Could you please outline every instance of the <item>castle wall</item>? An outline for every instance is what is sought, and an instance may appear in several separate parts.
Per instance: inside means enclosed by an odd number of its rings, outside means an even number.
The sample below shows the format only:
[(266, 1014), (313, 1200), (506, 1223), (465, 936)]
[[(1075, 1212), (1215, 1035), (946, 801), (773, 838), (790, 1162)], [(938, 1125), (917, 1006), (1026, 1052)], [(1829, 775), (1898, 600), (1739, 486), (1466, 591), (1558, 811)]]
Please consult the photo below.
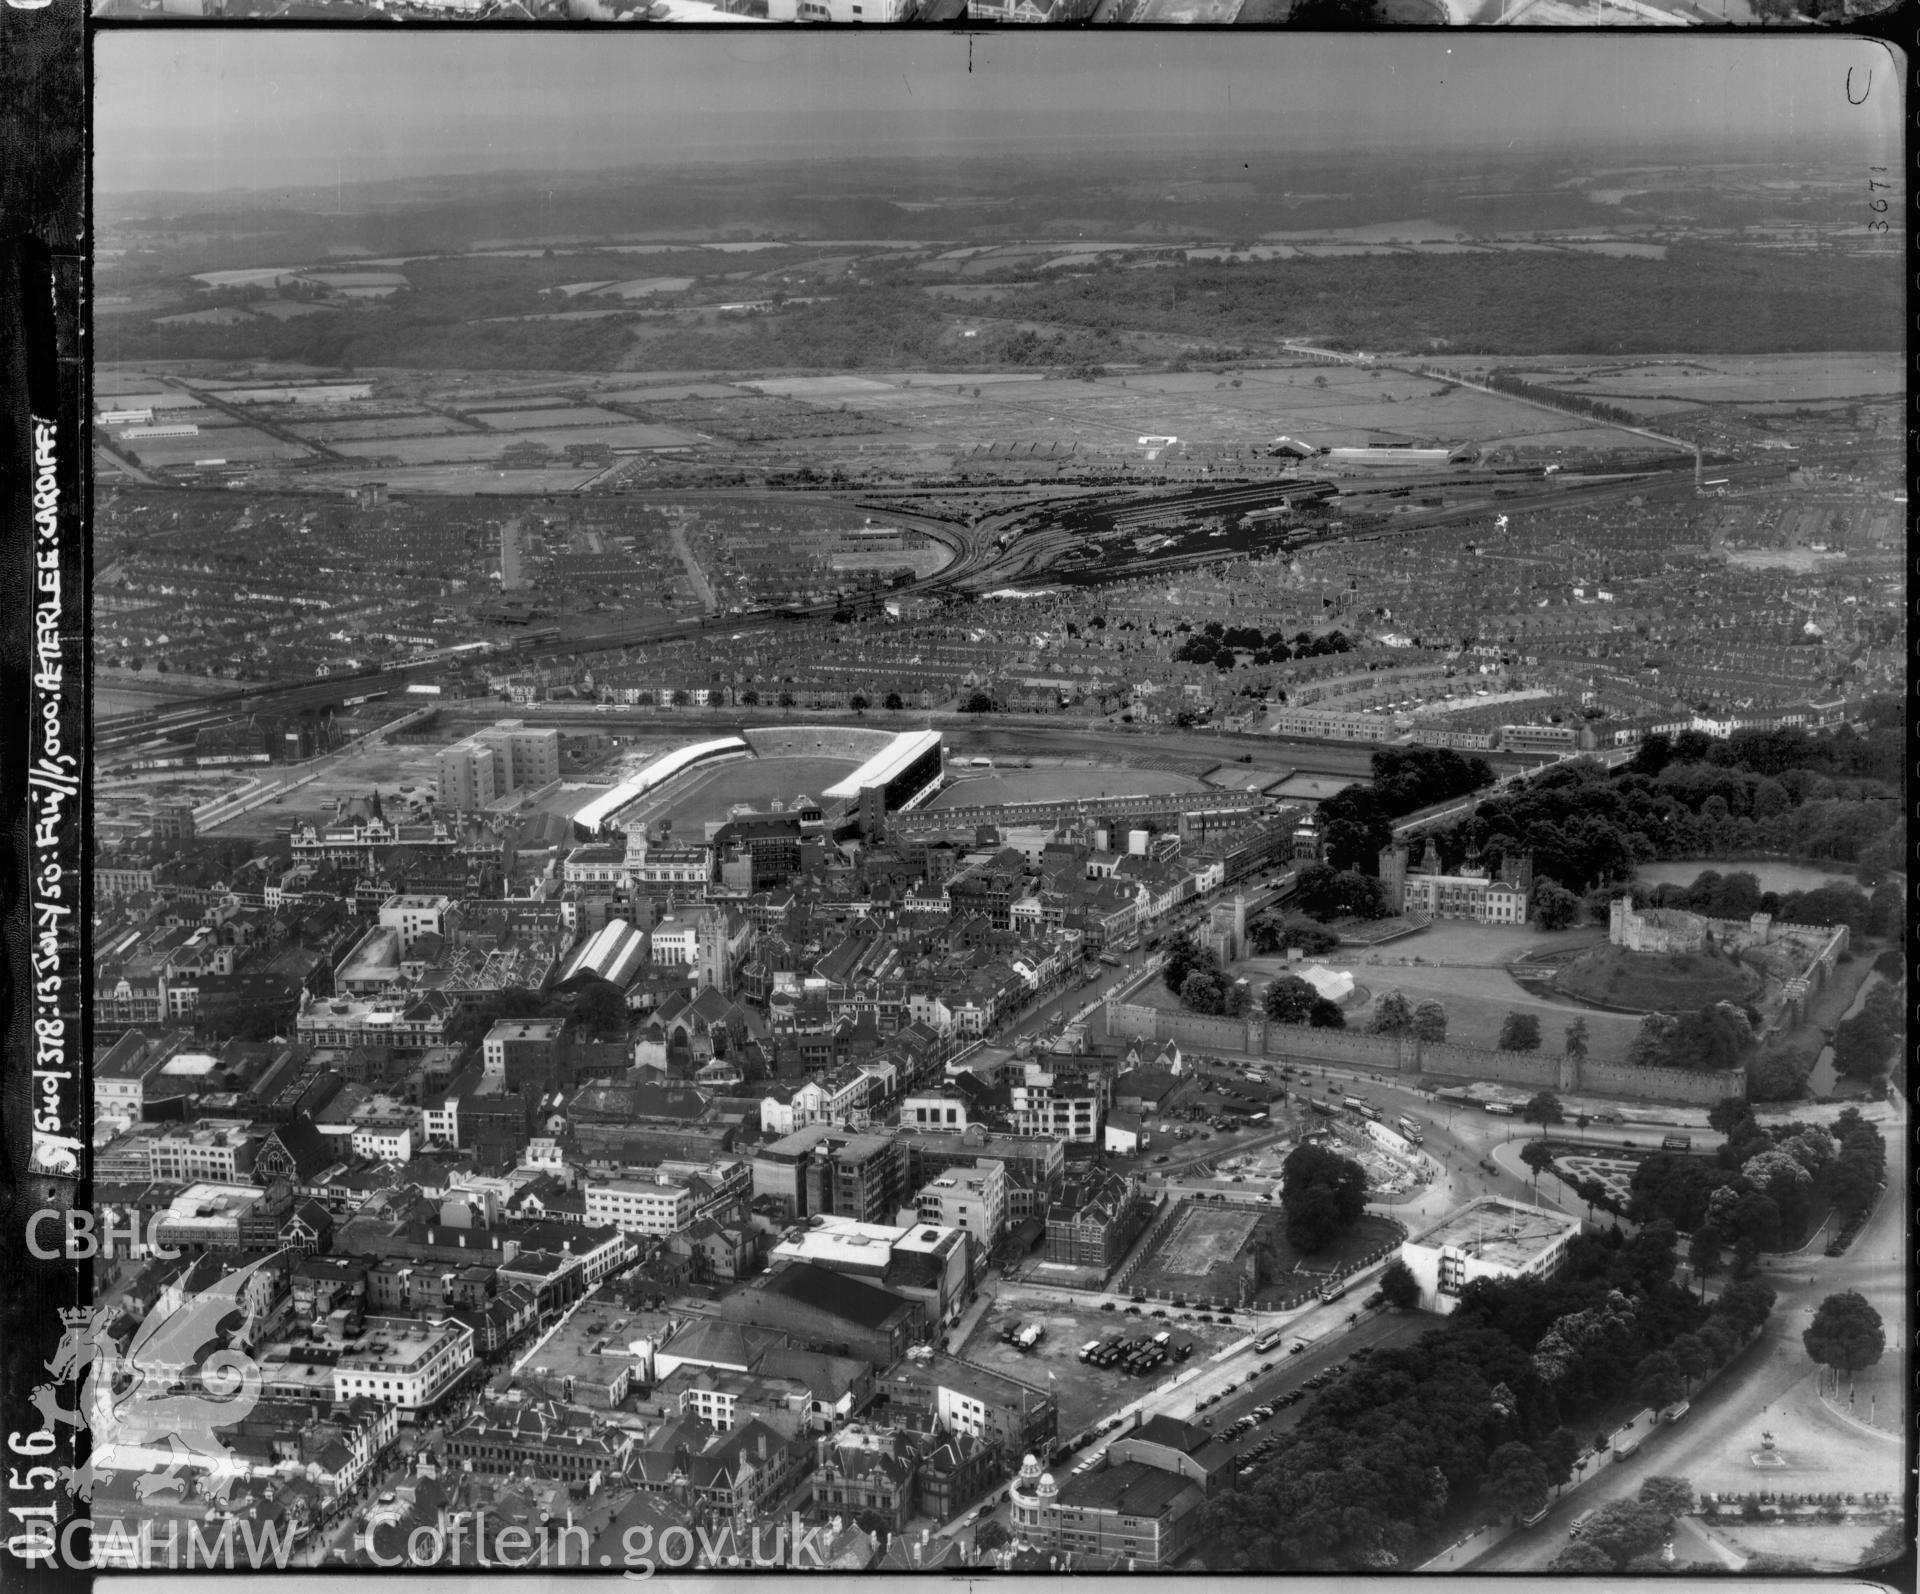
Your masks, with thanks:
[(1496, 1082), (1538, 1090), (1588, 1090), (1638, 1099), (1707, 1104), (1746, 1093), (1743, 1069), (1706, 1073), (1569, 1059), (1555, 1054), (1491, 1051), (1447, 1043), (1416, 1043), (1384, 1036), (1272, 1023), (1259, 1016), (1231, 1019), (1110, 1001), (1104, 1008), (1108, 1038), (1175, 1042), (1185, 1049), (1244, 1053), (1281, 1061), (1354, 1065), (1403, 1074)]
[(1597, 1062), (1589, 1058), (1580, 1065), (1581, 1088), (1607, 1094), (1708, 1106), (1728, 1097), (1745, 1097), (1746, 1090), (1745, 1071), (1739, 1068), (1709, 1072), (1640, 1067), (1622, 1062)]
[(1851, 944), (1848, 926), (1817, 926), (1775, 922), (1759, 912), (1744, 920), (1712, 918), (1666, 910), (1687, 921), (1680, 924), (1660, 924), (1634, 908), (1629, 898), (1614, 899), (1609, 912), (1609, 942), (1630, 951), (1667, 955), (1696, 951), (1710, 942), (1731, 956), (1760, 947), (1789, 948), (1796, 954), (1796, 973), (1787, 983), (1803, 982), (1814, 991), (1821, 989)]

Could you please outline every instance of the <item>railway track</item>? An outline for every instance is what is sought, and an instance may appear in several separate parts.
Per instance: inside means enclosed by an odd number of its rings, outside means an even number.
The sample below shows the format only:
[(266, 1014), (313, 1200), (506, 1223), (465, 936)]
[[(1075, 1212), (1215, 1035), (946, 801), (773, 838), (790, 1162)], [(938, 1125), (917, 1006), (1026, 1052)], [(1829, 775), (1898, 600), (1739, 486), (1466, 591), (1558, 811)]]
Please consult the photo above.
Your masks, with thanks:
[[(300, 711), (390, 694), (445, 669), (441, 657), (364, 672), (242, 689), (176, 707), (108, 717), (94, 722), (95, 752), (114, 752), (156, 741), (182, 739), (246, 713)], [(1082, 538), (1050, 523), (1019, 530), (1036, 512), (1016, 504), (966, 524), (888, 506), (887, 515), (944, 543), (955, 555), (946, 567), (899, 590), (922, 595), (984, 591), (1022, 579), (1038, 578)], [(508, 646), (491, 658), (532, 662), (543, 656), (581, 656), (717, 631), (774, 631), (831, 618), (842, 604), (832, 600), (770, 613), (710, 616), (631, 627), (589, 638), (561, 640), (548, 636)], [(1614, 478), (1587, 488), (1575, 484), (1578, 478), (1547, 478), (1545, 491), (1498, 501), (1497, 511), (1511, 515), (1609, 501), (1634, 495), (1671, 497), (1693, 494), (1691, 473), (1653, 473)], [(1119, 511), (1158, 515), (1221, 512), (1268, 504), (1300, 491), (1301, 482), (1273, 481), (1236, 488), (1192, 491), (1141, 504), (1137, 489), (1120, 498)], [(1492, 503), (1421, 512), (1403, 524), (1344, 533), (1356, 541), (1408, 535), (1483, 518), (1496, 510)], [(1156, 560), (1132, 561), (1079, 579), (1119, 580), (1142, 571), (1217, 561), (1227, 550), (1200, 549)], [(1746, 486), (1784, 478), (1789, 462), (1718, 467), (1731, 485)], [(719, 490), (649, 495), (679, 501), (743, 496)], [(1054, 516), (1099, 511), (1098, 498), (1059, 505)], [(1459, 475), (1377, 485), (1372, 490), (1461, 481)], [(815, 495), (774, 493), (749, 496), (819, 500)], [(850, 508), (871, 494), (846, 494)]]

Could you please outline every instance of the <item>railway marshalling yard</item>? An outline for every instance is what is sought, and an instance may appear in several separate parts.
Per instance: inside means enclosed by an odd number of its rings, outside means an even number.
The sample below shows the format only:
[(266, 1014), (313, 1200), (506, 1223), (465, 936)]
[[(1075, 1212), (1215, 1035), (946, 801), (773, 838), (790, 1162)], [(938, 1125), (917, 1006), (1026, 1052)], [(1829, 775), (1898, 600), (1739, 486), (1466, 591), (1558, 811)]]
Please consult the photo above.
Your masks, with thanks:
[[(889, 577), (978, 592), (1109, 585), (1250, 556), (1272, 570), (1293, 526), (1323, 541), (1370, 527), (1411, 537), (1409, 552), (1474, 551), (1474, 527), (1546, 516), (1578, 541), (1642, 513), (1639, 498), (1657, 496), (1736, 572), (1812, 568), (1890, 548), (1899, 512), (1843, 479), (1865, 457), (1868, 475), (1897, 422), (1893, 358), (1875, 355), (1536, 357), (1500, 363), (1528, 385), (1525, 395), (1487, 390), (1488, 358), (1332, 357), (1302, 346), (1283, 359), (1198, 370), (1113, 369), (1069, 378), (1022, 371), (903, 370), (784, 376), (705, 372), (494, 375), (358, 371), (358, 398), (313, 402), (326, 373), (248, 368), (247, 379), (306, 389), (304, 397), (241, 404), (231, 397), (242, 374), (201, 365), (105, 365), (95, 402), (208, 426), (205, 435), (159, 442), (191, 455), (251, 431), (272, 445), (254, 459), (238, 448), (221, 468), (168, 467), (151, 453), (116, 464), (110, 427), (102, 427), (102, 489), (142, 493), (214, 488), (244, 518), (258, 502), (307, 503), (383, 484), (391, 503), (468, 520), (465, 585), (451, 642), (486, 633), (473, 604), (497, 577), (498, 543), (484, 528), (518, 514), (580, 516), (621, 542), (644, 590), (565, 592), (565, 577), (544, 576), (536, 601), (557, 612), (569, 640), (645, 617), (656, 639), (720, 606), (793, 600), (755, 588), (785, 558), (812, 564), (776, 578), (817, 598), (857, 579), (870, 594)], [(1247, 487), (1240, 509), (1318, 477), (1340, 495), (1317, 514), (1256, 526), (1229, 515), (1210, 531), (1202, 507), (1166, 535), (1061, 530), (1058, 517), (1079, 504)], [(244, 829), (297, 810), (325, 812), (352, 788), (431, 785), (430, 756), (388, 747), (357, 755), (234, 823)], [(1469, 450), (1473, 463), (1398, 471), (1274, 453), (1283, 435), (1320, 449), (1412, 444)], [(736, 681), (762, 679), (808, 630), (755, 643), (750, 629), (717, 664)], [(863, 515), (932, 532), (890, 555), (847, 550)], [(160, 793), (152, 776), (125, 790), (103, 784), (104, 823), (134, 828)], [(1710, 478), (1732, 478), (1732, 496), (1700, 501), (1693, 490), (1692, 441), (1707, 448)], [(201, 803), (250, 777), (200, 769), (180, 794)], [(1264, 614), (1276, 597), (1293, 608), (1292, 581), (1260, 576), (1245, 596)], [(1544, 544), (1510, 566), (1546, 572), (1566, 555)], [(153, 587), (153, 630), (177, 634), (163, 585)], [(247, 575), (249, 594), (292, 573), (266, 561)], [(1175, 614), (1222, 585), (1166, 590)], [(624, 716), (620, 732), (671, 737), (670, 727)], [(1619, 418), (1574, 414), (1559, 401), (1610, 405)], [(1313, 779), (1319, 768), (1297, 759), (1271, 778)], [(1658, 465), (1645, 490), (1615, 474)], [(1811, 467), (1794, 492), (1780, 489), (1794, 462)], [(1585, 523), (1575, 528), (1563, 506), (1585, 502)], [(935, 693), (907, 708), (957, 707)], [(1100, 763), (1127, 764), (1130, 755), (1103, 748)]]

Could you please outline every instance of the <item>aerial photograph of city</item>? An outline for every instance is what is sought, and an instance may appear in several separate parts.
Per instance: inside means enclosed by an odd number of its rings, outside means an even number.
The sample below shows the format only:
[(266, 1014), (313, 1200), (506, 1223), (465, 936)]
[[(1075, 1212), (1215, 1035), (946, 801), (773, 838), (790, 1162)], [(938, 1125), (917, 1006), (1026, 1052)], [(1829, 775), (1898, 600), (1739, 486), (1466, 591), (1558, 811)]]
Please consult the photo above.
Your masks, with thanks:
[(60, 1510), (91, 1517), (89, 1565), (119, 1571), (814, 1573), (1866, 1574), (1909, 1552), (1906, 1028), (1903, 118), (1897, 60), (1863, 38), (1485, 34), (371, 32), (177, 27), (96, 34), (91, 301), (91, 1197), (102, 1245), (35, 1399), (84, 1464), (60, 1472)]

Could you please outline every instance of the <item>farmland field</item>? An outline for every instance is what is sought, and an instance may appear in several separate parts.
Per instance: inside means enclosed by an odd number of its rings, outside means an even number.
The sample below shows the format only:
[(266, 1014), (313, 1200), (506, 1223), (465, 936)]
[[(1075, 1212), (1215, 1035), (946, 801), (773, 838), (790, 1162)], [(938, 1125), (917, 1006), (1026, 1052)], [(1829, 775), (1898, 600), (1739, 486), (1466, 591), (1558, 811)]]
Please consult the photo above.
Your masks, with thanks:
[(629, 418), (613, 411), (589, 406), (585, 407), (535, 407), (506, 411), (475, 411), (488, 426), (498, 431), (524, 432), (543, 428), (629, 424)]
[(156, 390), (149, 386), (131, 389), (108, 396), (96, 392), (95, 398), (102, 408), (152, 408), (156, 410), (189, 410), (206, 408), (204, 400), (172, 389)]
[(889, 384), (869, 378), (840, 375), (747, 381), (738, 385), (755, 391), (799, 398), (837, 398), (885, 392)]
[(153, 466), (190, 464), (198, 459), (219, 458), (230, 460), (265, 461), (306, 458), (308, 452), (299, 446), (281, 442), (249, 428), (233, 426), (221, 431), (205, 430), (198, 437), (176, 438), (134, 438), (124, 445), (134, 450), (143, 464)]
[(535, 441), (560, 454), (569, 444), (596, 443), (618, 448), (650, 448), (687, 446), (700, 441), (693, 434), (670, 428), (628, 422), (618, 426), (596, 427), (589, 430), (560, 429), (499, 434), (465, 434), (434, 439), (402, 438), (345, 442), (335, 445), (339, 453), (362, 458), (377, 458), (391, 453), (404, 464), (497, 461), (509, 446)]
[(424, 414), (417, 416), (330, 422), (318, 425), (308, 422), (298, 427), (300, 434), (312, 440), (327, 443), (376, 439), (446, 435), (473, 435), (469, 429), (445, 417)]
[(162, 326), (179, 326), (212, 325), (228, 326), (242, 324), (251, 319), (246, 311), (236, 308), (214, 308), (155, 318), (155, 324)]
[(329, 473), (329, 480), (339, 483), (378, 481), (397, 491), (407, 490), (437, 494), (512, 495), (572, 491), (586, 485), (603, 467), (578, 467), (561, 464), (536, 469), (500, 470), (477, 464), (426, 465), (342, 468)]
[(724, 399), (737, 399), (744, 396), (741, 389), (732, 385), (719, 383), (683, 383), (652, 387), (628, 388), (598, 395), (608, 401), (630, 403), (640, 405), (678, 400), (711, 398)]
[(1433, 356), (1425, 362), (1437, 368), (1482, 371), (1496, 364), (1511, 365), (1530, 379), (1598, 395), (1614, 393), (1687, 398), (1702, 402), (1759, 403), (1900, 393), (1904, 382), (1897, 355), (1863, 353), (1825, 353), (1752, 356), (1675, 354), (1657, 360), (1609, 361), (1581, 355), (1530, 355), (1522, 359), (1499, 359), (1489, 356)]
[(510, 395), (498, 394), (485, 401), (465, 403), (458, 406), (465, 411), (491, 420), (494, 412), (500, 411), (542, 409), (555, 410), (567, 408), (574, 402), (570, 399), (559, 395), (545, 397), (532, 393)]
[(252, 307), (255, 314), (264, 315), (280, 320), (290, 320), (315, 315), (338, 314), (337, 308), (329, 305), (295, 302), (275, 301), (262, 303)]
[(151, 394), (157, 390), (157, 380), (145, 371), (118, 369), (106, 364), (96, 371), (93, 378), (93, 391), (96, 398), (112, 397), (118, 402), (125, 401), (130, 395)]

